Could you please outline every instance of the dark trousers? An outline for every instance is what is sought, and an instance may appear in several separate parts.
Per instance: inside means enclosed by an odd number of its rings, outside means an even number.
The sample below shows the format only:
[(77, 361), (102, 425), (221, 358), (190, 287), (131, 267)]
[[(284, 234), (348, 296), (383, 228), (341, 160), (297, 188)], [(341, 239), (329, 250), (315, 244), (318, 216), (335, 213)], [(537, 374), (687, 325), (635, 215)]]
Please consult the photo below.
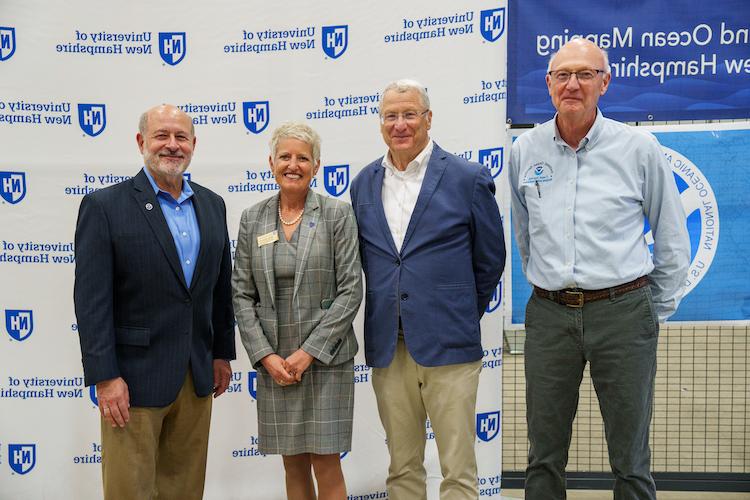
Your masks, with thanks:
[(650, 288), (646, 286), (619, 296), (588, 303), (581, 308), (572, 308), (532, 295), (526, 309), (525, 363), (527, 418), (530, 447), (525, 486), (527, 500), (566, 499), (565, 470), (582, 375), (587, 361), (603, 418), (611, 468), (615, 476), (614, 495), (615, 500), (636, 499), (656, 499), (655, 486), (650, 470), (650, 449), (648, 444), (658, 337), (658, 320), (654, 310)]

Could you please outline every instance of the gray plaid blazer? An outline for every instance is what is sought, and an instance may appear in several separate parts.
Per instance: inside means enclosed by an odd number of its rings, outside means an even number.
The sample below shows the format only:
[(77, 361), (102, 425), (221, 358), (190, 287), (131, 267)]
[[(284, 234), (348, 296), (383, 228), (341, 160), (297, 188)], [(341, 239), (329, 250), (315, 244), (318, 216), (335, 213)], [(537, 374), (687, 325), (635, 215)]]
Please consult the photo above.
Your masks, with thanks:
[[(352, 324), (362, 299), (362, 281), (356, 221), (350, 204), (318, 194), (310, 190), (307, 195), (304, 213), (299, 229), (293, 303), (303, 349), (325, 365), (335, 365), (353, 359), (358, 347)], [(278, 346), (278, 323), (275, 308), (275, 282), (273, 256), (274, 243), (259, 246), (258, 237), (277, 230), (278, 194), (245, 210), (241, 218), (232, 281), (235, 314), (243, 343), (253, 366), (257, 367), (262, 358), (276, 351)]]

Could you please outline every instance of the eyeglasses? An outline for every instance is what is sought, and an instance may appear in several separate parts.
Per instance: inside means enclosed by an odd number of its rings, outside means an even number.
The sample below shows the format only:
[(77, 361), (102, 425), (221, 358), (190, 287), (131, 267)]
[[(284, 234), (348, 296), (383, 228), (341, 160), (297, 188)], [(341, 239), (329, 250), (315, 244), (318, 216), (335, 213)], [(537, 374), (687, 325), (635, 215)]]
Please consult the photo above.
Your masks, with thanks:
[(579, 82), (587, 82), (592, 80), (600, 73), (605, 73), (605, 70), (595, 69), (583, 69), (585, 70), (573, 71), (559, 70), (549, 71), (548, 74), (558, 83), (565, 83), (569, 81), (572, 76), (575, 76)]
[(421, 112), (412, 111), (408, 111), (403, 113), (386, 113), (380, 117), (381, 124), (388, 125), (396, 124), (400, 117), (406, 122), (412, 124), (416, 122), (430, 110), (428, 109)]

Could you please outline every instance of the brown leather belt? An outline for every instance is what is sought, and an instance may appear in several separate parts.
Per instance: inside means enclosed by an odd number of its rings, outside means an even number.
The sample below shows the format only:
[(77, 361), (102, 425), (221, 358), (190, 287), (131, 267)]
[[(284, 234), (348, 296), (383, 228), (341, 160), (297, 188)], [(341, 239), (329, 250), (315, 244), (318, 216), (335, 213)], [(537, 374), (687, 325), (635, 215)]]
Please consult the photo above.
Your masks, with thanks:
[(534, 286), (534, 293), (538, 296), (569, 307), (580, 308), (587, 303), (607, 298), (612, 298), (643, 287), (649, 284), (648, 278), (644, 275), (634, 280), (614, 287), (598, 290), (567, 289), (556, 291), (550, 291)]

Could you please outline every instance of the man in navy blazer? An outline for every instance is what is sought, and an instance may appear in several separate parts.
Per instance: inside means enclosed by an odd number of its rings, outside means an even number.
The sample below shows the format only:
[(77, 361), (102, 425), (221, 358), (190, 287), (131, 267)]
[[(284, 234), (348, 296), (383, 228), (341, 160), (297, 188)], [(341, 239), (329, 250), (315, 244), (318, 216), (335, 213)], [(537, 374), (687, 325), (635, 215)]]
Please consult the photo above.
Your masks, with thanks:
[(364, 168), (352, 182), (351, 196), (359, 228), (360, 250), (366, 279), (365, 350), (367, 363), (373, 367), (373, 384), (391, 458), (386, 488), (391, 500), (426, 500), (424, 457), (426, 417), (430, 419), (437, 443), (442, 473), (441, 500), (474, 499), (478, 498), (476, 458), (474, 452), (476, 395), (483, 351), (479, 323), (504, 270), (505, 252), (502, 221), (494, 195), (496, 187), (488, 169), (444, 151), (428, 137), (432, 115), (425, 87), (413, 80), (400, 80), (389, 84), (381, 95), (381, 131), (389, 152)]
[(74, 298), (86, 385), (96, 385), (101, 418), (104, 498), (202, 499), (206, 461), (212, 392), (215, 398), (226, 390), (231, 376), (230, 360), (235, 358), (234, 323), (231, 301), (231, 260), (224, 201), (218, 195), (182, 177), (194, 153), (195, 137), (191, 118), (173, 105), (161, 105), (143, 113), (136, 138), (146, 166), (135, 177), (85, 196), (81, 202), (75, 236), (76, 258)]

